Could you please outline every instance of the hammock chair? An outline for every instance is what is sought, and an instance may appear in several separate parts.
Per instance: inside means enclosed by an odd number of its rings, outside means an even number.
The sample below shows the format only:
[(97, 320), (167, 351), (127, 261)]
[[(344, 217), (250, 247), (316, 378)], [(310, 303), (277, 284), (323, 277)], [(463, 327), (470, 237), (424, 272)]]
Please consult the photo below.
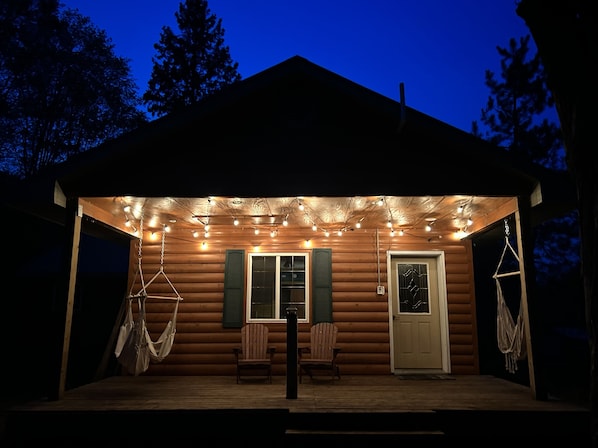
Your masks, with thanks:
[(493, 277), (495, 281), (497, 294), (497, 335), (498, 347), (505, 357), (505, 367), (508, 372), (515, 373), (518, 368), (517, 361), (526, 358), (526, 348), (524, 334), (524, 325), (522, 299), (519, 303), (519, 311), (515, 322), (507, 305), (504, 297), (500, 279), (506, 277), (520, 275), (520, 270), (517, 270), (503, 273), (499, 273), (500, 269), (508, 250), (518, 264), (520, 263), (519, 256), (510, 243), (508, 225), (505, 219), (505, 244), (497, 267)]
[[(176, 332), (176, 320), (179, 302), (183, 300), (165, 272), (163, 265), (165, 233), (163, 230), (162, 235), (160, 262), (160, 267), (157, 273), (145, 284), (142, 268), (142, 237), (139, 241), (137, 274), (140, 276), (141, 288), (136, 294), (131, 291), (126, 298), (126, 312), (123, 323), (120, 327), (114, 354), (118, 361), (130, 374), (137, 375), (146, 371), (149, 367), (150, 362), (158, 363), (164, 360), (171, 350)], [(176, 302), (170, 319), (157, 340), (153, 341), (146, 325), (146, 299), (174, 300)], [(173, 296), (149, 295), (147, 289), (159, 276), (163, 276), (175, 295)], [(137, 318), (133, 316), (132, 302), (137, 300)], [(143, 235), (141, 224), (140, 234)]]

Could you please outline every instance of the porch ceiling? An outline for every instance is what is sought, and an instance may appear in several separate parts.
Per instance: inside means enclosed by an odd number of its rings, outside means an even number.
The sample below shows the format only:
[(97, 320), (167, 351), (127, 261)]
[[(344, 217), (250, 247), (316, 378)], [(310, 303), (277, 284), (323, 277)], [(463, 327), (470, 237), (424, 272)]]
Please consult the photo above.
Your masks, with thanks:
[[(124, 196), (80, 199), (84, 214), (132, 235), (142, 226), (144, 230), (159, 230), (168, 225), (173, 231), (190, 233), (197, 231), (202, 239), (207, 225), (211, 235), (236, 229), (254, 236), (256, 228), (263, 235), (269, 235), (272, 231), (277, 232), (305, 230), (307, 236), (317, 232), (334, 234), (362, 229), (402, 232), (409, 235), (431, 238), (455, 237), (456, 232), (461, 231), (460, 238), (476, 232), (514, 212), (518, 203), (514, 197), (455, 196), (395, 196), (307, 197), (245, 197), (157, 198)], [(428, 223), (432, 226), (429, 232), (425, 228)]]

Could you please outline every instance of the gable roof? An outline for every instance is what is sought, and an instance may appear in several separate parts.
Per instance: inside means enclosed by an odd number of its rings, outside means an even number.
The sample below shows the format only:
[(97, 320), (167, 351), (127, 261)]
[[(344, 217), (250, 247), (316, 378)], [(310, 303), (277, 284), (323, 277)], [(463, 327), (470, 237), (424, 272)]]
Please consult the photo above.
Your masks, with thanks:
[(480, 139), (357, 84), (297, 55), (263, 71), (236, 83), (182, 111), (150, 122), (136, 130), (71, 159), (52, 172), (67, 196), (92, 197), (129, 195), (155, 197), (166, 196), (183, 197), (220, 196), (276, 196), (315, 195), (323, 196), (388, 194), (401, 196), (461, 194), (492, 195), (511, 195), (530, 194), (538, 184), (537, 179), (516, 169), (511, 156)]

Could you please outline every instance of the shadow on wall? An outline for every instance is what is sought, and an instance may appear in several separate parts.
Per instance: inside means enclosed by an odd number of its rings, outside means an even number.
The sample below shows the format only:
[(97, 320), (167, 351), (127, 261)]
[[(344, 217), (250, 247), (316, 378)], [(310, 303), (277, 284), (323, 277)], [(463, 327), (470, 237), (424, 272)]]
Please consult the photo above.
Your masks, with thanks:
[[(582, 286), (579, 280), (581, 266), (576, 266), (557, 279), (553, 279), (548, 284), (537, 284), (535, 294), (541, 299), (543, 330), (544, 337), (539, 350), (535, 350), (535, 356), (540, 356), (545, 366), (546, 380), (549, 395), (553, 398), (584, 404), (589, 403), (590, 365), (589, 358), (589, 342), (585, 328), (585, 307)], [(497, 333), (497, 299), (495, 282), (492, 277), (498, 264), (504, 245), (504, 227), (501, 223), (473, 240), (473, 244), (478, 341), (480, 356), (480, 374), (491, 375), (521, 384), (529, 386), (529, 372), (526, 359), (517, 362), (518, 370), (514, 373), (508, 372), (505, 366), (505, 358), (498, 348)], [(517, 316), (519, 303), (519, 292), (504, 290), (504, 295), (514, 320)]]
[[(2, 322), (5, 333), (13, 335), (5, 353), (5, 360), (12, 368), (1, 369), (1, 396), (9, 400), (37, 399), (48, 396), (49, 366), (56, 339), (56, 330), (53, 326), (56, 296), (60, 288), (64, 232), (61, 226), (24, 215), (16, 218), (21, 224), (16, 228), (11, 228), (9, 249), (6, 258), (11, 260), (6, 269), (7, 289), (3, 303)], [(91, 382), (101, 360), (123, 299), (126, 294), (129, 242), (123, 239), (107, 239), (82, 233), (79, 250), (79, 271), (73, 313), (67, 382), (67, 389)]]

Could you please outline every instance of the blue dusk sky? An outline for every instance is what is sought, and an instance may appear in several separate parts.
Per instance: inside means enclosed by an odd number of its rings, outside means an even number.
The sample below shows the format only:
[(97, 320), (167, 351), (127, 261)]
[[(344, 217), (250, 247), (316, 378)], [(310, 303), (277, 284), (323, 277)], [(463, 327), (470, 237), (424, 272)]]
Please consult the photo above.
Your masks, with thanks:
[[(516, 13), (516, 0), (371, 0), (367, 2), (327, 0), (213, 0), (208, 2), (209, 10), (222, 20), (225, 41), (242, 77), (247, 78), (295, 55), (301, 56), (320, 66), (376, 92), (395, 100), (400, 101), (400, 83), (404, 84), (406, 105), (467, 132), (471, 132), (471, 122), (478, 119), (490, 92), (484, 81), (486, 68), (500, 74), (500, 59), (496, 46), (507, 47), (511, 37), (518, 39), (530, 33), (524, 21)], [(129, 59), (132, 73), (141, 94), (146, 90), (152, 67), (152, 57), (156, 54), (153, 45), (158, 42), (162, 26), (170, 26), (176, 34), (178, 29), (174, 15), (180, 4), (178, 0), (63, 0), (63, 4), (89, 17), (98, 28), (105, 30), (115, 46), (115, 55)], [(531, 52), (536, 52), (532, 39)]]

